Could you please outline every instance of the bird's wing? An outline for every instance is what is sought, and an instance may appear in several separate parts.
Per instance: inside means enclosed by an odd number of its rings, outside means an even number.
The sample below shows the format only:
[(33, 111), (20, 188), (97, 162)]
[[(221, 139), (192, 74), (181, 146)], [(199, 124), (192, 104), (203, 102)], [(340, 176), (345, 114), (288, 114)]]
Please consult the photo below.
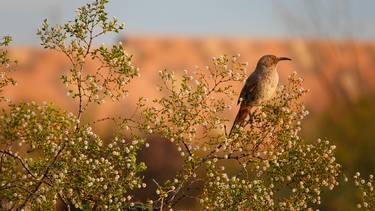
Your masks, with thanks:
[(237, 104), (244, 100), (251, 100), (249, 99), (254, 98), (250, 96), (254, 96), (254, 92), (256, 88), (257, 84), (257, 78), (255, 73), (252, 73), (247, 79), (244, 86), (243, 87), (240, 94)]

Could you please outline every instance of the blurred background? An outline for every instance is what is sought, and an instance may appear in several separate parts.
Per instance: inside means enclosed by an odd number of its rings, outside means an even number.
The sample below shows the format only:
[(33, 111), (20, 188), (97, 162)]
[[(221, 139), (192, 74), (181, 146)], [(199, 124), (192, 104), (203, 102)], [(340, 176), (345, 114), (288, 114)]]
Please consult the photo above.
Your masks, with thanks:
[[(109, 16), (115, 16), (126, 24), (125, 31), (119, 35), (111, 35), (98, 39), (95, 44), (122, 42), (127, 50), (134, 55), (134, 62), (141, 70), (142, 77), (130, 84), (130, 96), (119, 104), (106, 103), (102, 108), (92, 107), (86, 117), (87, 121), (110, 115), (111, 116), (131, 112), (139, 96), (153, 97), (160, 96), (156, 89), (158, 71), (165, 68), (180, 71), (206, 65), (212, 56), (241, 54), (242, 60), (249, 62), (248, 73), (252, 71), (258, 58), (266, 53), (293, 58), (293, 62), (280, 64), (281, 83), (285, 83), (288, 74), (296, 70), (305, 80), (305, 87), (311, 90), (303, 99), (311, 113), (305, 121), (302, 134), (306, 141), (313, 141), (320, 137), (328, 137), (337, 147), (337, 158), (350, 179), (356, 170), (365, 175), (375, 172), (375, 82), (375, 1), (371, 0), (358, 1), (354, 0), (292, 0), (288, 1), (270, 0), (207, 0), (203, 1), (197, 0), (184, 1), (168, 0), (151, 1), (143, 0), (109, 0), (108, 9)], [(31, 100), (40, 101), (54, 101), (57, 105), (73, 111), (77, 109), (66, 95), (66, 91), (60, 82), (59, 75), (69, 67), (68, 61), (59, 53), (43, 50), (38, 47), (39, 41), (35, 31), (46, 17), (52, 23), (62, 23), (73, 18), (75, 9), (88, 1), (81, 0), (0, 0), (0, 36), (11, 35), (14, 41), (10, 50), (10, 57), (19, 60), (18, 70), (15, 74), (19, 86), (8, 89), (6, 95), (17, 101)], [(179, 167), (178, 153), (173, 146), (153, 137), (153, 147), (142, 152), (142, 159), (149, 163), (147, 175), (161, 182), (172, 176)], [(323, 197), (321, 210), (354, 210), (357, 198), (353, 185), (350, 181)], [(111, 130), (111, 125), (101, 125), (98, 132), (109, 138)], [(228, 113), (228, 118), (233, 119), (237, 108)], [(139, 198), (150, 196), (149, 193), (139, 193)], [(92, 67), (96, 64), (89, 64), (88, 68)]]

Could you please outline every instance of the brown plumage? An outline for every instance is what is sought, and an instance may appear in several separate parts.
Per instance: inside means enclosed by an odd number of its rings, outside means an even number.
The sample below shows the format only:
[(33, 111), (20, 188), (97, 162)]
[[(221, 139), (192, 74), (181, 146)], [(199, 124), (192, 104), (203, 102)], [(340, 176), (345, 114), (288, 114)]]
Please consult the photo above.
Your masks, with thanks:
[(251, 113), (251, 108), (260, 104), (265, 101), (270, 99), (274, 96), (278, 84), (279, 78), (276, 67), (279, 61), (286, 60), (292, 60), (286, 57), (277, 57), (273, 55), (265, 55), (260, 58), (253, 73), (248, 77), (243, 88), (242, 88), (237, 104), (240, 104), (240, 108), (235, 119), (232, 127), (230, 131), (229, 136), (232, 132), (233, 128), (237, 125), (243, 127), (247, 124), (246, 118), (250, 117)]

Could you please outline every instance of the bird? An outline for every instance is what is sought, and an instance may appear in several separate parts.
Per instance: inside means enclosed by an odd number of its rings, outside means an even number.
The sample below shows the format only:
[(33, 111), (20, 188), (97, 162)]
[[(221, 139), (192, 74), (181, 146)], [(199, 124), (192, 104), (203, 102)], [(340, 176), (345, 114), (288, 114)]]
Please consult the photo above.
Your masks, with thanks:
[(287, 57), (278, 57), (274, 55), (263, 55), (258, 61), (255, 69), (252, 73), (247, 79), (241, 91), (237, 103), (241, 105), (232, 126), (229, 135), (230, 136), (234, 128), (238, 125), (242, 127), (246, 125), (247, 121), (245, 121), (247, 117), (251, 117), (251, 108), (271, 99), (274, 95), (276, 91), (278, 84), (279, 80), (279, 76), (277, 70), (277, 66), (278, 62), (285, 60), (292, 60)]

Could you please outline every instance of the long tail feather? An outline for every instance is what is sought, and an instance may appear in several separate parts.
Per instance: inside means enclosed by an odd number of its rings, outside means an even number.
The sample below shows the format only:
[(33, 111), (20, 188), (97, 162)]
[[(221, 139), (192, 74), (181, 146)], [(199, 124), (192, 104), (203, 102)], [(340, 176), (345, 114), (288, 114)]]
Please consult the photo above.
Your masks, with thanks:
[(241, 107), (238, 112), (235, 119), (231, 129), (229, 135), (230, 136), (233, 130), (236, 126), (237, 125), (241, 126), (242, 128), (245, 124), (245, 121), (248, 116), (250, 113), (250, 108), (248, 107), (244, 107), (246, 108)]

